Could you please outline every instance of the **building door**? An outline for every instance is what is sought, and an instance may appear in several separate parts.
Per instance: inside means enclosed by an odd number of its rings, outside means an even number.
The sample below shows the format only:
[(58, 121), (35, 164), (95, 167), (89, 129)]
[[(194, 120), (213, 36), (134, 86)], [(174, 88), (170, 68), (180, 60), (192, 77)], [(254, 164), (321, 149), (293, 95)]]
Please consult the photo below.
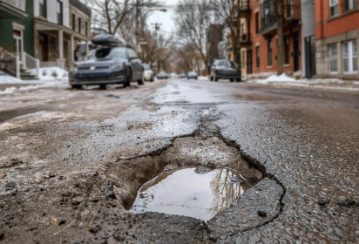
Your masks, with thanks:
[(294, 66), (294, 72), (298, 71), (299, 69), (300, 56), (299, 43), (299, 33), (297, 32), (293, 34), (293, 50)]
[(22, 60), (23, 47), (23, 43), (22, 32), (17, 30), (14, 30), (13, 34), (14, 42), (14, 48), (15, 54), (19, 56), (20, 60)]
[(253, 66), (252, 57), (252, 50), (247, 50), (247, 74), (251, 74), (253, 73), (253, 69), (252, 64)]
[(46, 62), (49, 61), (49, 55), (48, 40), (48, 36), (43, 34), (39, 34), (39, 57), (40, 61)]
[(315, 35), (311, 36), (305, 37), (304, 42), (305, 40), (305, 77), (310, 78), (311, 78), (316, 75), (316, 66), (315, 47)]

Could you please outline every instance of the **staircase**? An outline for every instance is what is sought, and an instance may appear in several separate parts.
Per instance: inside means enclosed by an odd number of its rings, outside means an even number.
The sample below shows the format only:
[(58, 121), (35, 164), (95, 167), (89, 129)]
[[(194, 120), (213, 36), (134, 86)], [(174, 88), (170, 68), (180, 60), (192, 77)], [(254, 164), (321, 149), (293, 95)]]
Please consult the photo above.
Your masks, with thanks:
[(30, 72), (26, 70), (21, 69), (20, 74), (20, 79), (23, 80), (37, 80), (39, 79), (35, 76), (37, 75), (35, 75)]
[[(15, 77), (19, 79), (26, 80), (36, 80), (40, 77), (39, 76), (40, 63), (38, 59), (36, 59), (24, 52), (19, 55), (10, 53), (1, 48), (0, 49), (0, 71), (6, 73)], [(28, 70), (35, 70), (36, 75), (32, 73)]]

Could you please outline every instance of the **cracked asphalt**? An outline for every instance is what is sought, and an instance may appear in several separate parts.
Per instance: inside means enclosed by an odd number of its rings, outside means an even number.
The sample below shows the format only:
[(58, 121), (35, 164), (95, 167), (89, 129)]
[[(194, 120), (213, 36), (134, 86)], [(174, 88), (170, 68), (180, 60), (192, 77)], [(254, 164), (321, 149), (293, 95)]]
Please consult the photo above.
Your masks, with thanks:
[[(174, 80), (167, 80), (129, 88), (111, 87), (105, 91), (95, 87), (82, 90), (70, 90), (66, 84), (0, 96), (0, 242), (9, 243), (359, 243), (359, 94), (352, 92), (308, 88), (221, 82)], [(251, 187), (240, 196), (239, 200), (207, 222), (188, 217), (155, 213), (134, 214), (129, 211), (142, 185), (166, 170), (194, 166), (202, 170), (228, 167), (238, 172)], [(217, 188), (230, 189), (230, 183), (214, 182)]]

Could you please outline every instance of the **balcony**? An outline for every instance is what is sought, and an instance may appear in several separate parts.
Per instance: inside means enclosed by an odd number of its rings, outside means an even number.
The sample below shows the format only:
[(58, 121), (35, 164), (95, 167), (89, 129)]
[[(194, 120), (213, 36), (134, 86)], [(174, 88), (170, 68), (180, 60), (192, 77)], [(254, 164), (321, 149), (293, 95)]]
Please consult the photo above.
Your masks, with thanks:
[(239, 43), (240, 48), (248, 48), (252, 46), (252, 44), (251, 40), (250, 35), (246, 34), (242, 35), (241, 35), (240, 39), (238, 45)]
[(26, 13), (26, 0), (0, 0), (0, 18), (22, 18), (27, 17)]
[(250, 16), (251, 15), (251, 11), (250, 0), (241, 0), (239, 3), (239, 14), (240, 18), (245, 18)]
[[(262, 24), (260, 32), (264, 37), (271, 37), (275, 35), (277, 31), (278, 24), (278, 20), (276, 15), (275, 12), (273, 4), (267, 4), (270, 2), (266, 1), (262, 6), (263, 13), (268, 13), (263, 16), (262, 17)], [(284, 28), (288, 28), (301, 25), (300, 24), (301, 16), (300, 8), (293, 6), (288, 6), (285, 8), (284, 15)]]

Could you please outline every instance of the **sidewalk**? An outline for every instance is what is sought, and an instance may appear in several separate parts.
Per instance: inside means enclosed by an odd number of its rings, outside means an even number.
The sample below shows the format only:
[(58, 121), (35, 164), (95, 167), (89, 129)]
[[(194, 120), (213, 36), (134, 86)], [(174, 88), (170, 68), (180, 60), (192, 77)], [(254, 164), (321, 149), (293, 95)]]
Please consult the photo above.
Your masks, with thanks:
[(298, 79), (298, 80), (282, 75), (280, 76), (272, 76), (266, 79), (261, 80), (259, 79), (245, 81), (248, 83), (261, 84), (270, 84), (276, 86), (288, 86), (301, 87), (312, 88), (329, 89), (333, 90), (354, 91), (359, 91), (359, 76), (357, 81), (346, 81), (338, 79)]

